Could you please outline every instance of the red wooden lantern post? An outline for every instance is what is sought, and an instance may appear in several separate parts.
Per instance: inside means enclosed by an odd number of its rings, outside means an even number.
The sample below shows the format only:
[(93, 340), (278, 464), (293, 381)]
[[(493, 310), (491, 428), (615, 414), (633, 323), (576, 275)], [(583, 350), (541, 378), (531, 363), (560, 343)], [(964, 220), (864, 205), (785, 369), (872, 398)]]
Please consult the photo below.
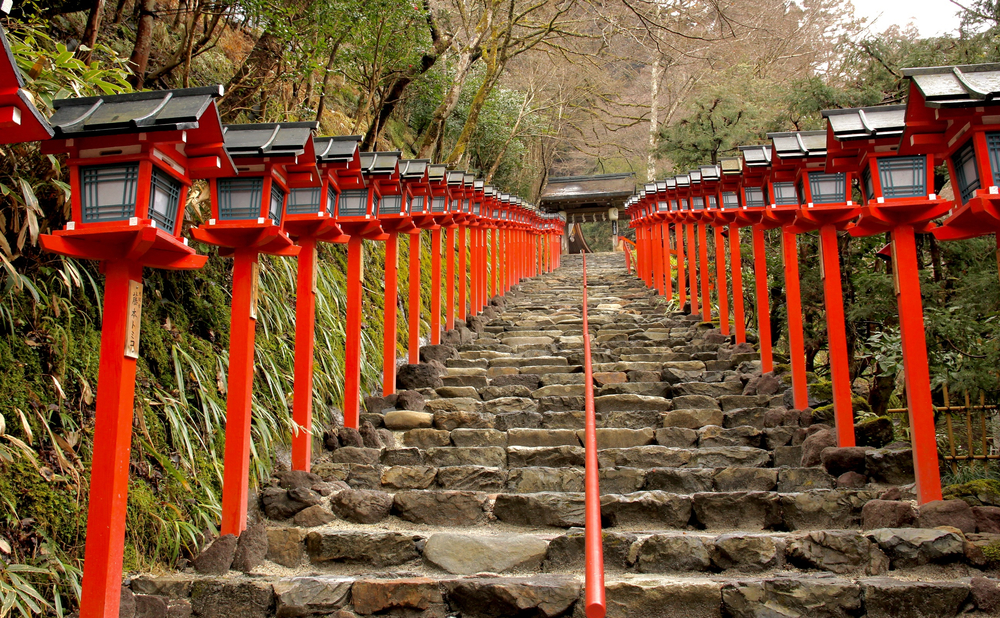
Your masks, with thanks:
[[(465, 191), (464, 182), (465, 173), (461, 171), (446, 171), (446, 178), (449, 194), (448, 212), (451, 217), (451, 221), (448, 226), (447, 273), (447, 312), (446, 329), (451, 330), (455, 328), (456, 306), (456, 294), (458, 298), (458, 303), (463, 306), (458, 309), (458, 319), (464, 322), (465, 318), (464, 307), (465, 248), (464, 233), (465, 228), (460, 224), (465, 221), (462, 212), (462, 203)], [(456, 268), (455, 259), (456, 245), (459, 254), (458, 259), (458, 269), (463, 273), (456, 278)], [(456, 231), (458, 235), (457, 244), (455, 240)]]
[(409, 325), (408, 360), (410, 364), (419, 364), (419, 330), (421, 310), (421, 230), (435, 231), (440, 230), (431, 209), (431, 190), (428, 172), (429, 160), (420, 160), (408, 160), (401, 163), (400, 175), (405, 189), (405, 202), (408, 206), (408, 213), (415, 229), (411, 234), (409, 262), (409, 294), (408, 309)]
[[(428, 175), (427, 179), (430, 193), (430, 210), (435, 226), (431, 231), (432, 288), (431, 305), (431, 336), (430, 341), (433, 346), (441, 343), (441, 290), (442, 286), (441, 251), (441, 229), (451, 223), (451, 216), (449, 212), (450, 197), (446, 178), (447, 170), (445, 165), (428, 165)], [(453, 236), (450, 230), (448, 234), (451, 249), (448, 255), (453, 255)]]
[[(724, 335), (730, 335), (728, 295), (726, 276), (725, 252), (722, 228), (717, 222), (717, 216), (720, 211), (719, 204), (719, 187), (721, 180), (721, 168), (717, 165), (705, 165), (700, 166), (705, 204), (705, 209), (702, 215), (702, 229), (712, 226), (716, 268), (716, 289), (720, 320), (720, 332)], [(710, 281), (707, 275), (703, 279), (703, 285), (708, 283), (710, 289)], [(710, 292), (706, 290), (705, 295), (706, 300), (710, 299)]]
[(697, 280), (700, 285), (700, 303), (703, 322), (711, 322), (711, 287), (709, 277), (707, 245), (707, 235), (705, 227), (706, 213), (706, 206), (705, 187), (702, 181), (701, 169), (689, 171), (688, 176), (690, 180), (689, 199), (691, 227), (693, 235), (691, 245), (693, 249), (695, 242), (693, 238), (697, 237), (697, 254), (699, 265), (700, 276)]
[(686, 244), (687, 252), (686, 258), (688, 267), (688, 285), (690, 305), (690, 315), (695, 315), (699, 313), (699, 304), (697, 278), (697, 265), (696, 256), (694, 215), (691, 206), (691, 179), (689, 175), (677, 175), (675, 179), (677, 189), (679, 212), (680, 219), (683, 223), (683, 237)]
[(225, 127), (225, 149), (235, 161), (239, 174), (210, 180), (212, 216), (207, 223), (191, 230), (192, 236), (203, 243), (218, 246), (220, 255), (234, 258), (227, 401), (225, 464), (223, 484), (221, 533), (238, 535), (245, 529), (248, 495), (255, 329), (259, 280), (259, 253), (296, 257), (299, 251), (282, 227), (286, 199), (290, 188), (321, 186), (312, 137), (317, 123), (282, 123), (278, 124), (231, 125)]
[(350, 161), (358, 150), (359, 136), (314, 139), (322, 186), (295, 188), (290, 191), (284, 219), (284, 229), (299, 246), (296, 292), (296, 326), (293, 401), (293, 421), (296, 426), (292, 436), (292, 469), (310, 471), (311, 467), (313, 386), (316, 288), (317, 274), (317, 247), (319, 242), (346, 242), (348, 238), (334, 221), (338, 189), (335, 176), (325, 172), (328, 166)]
[(414, 229), (406, 208), (406, 202), (399, 174), (400, 151), (387, 152), (369, 152), (360, 154), (360, 170), (365, 183), (368, 188), (372, 217), (376, 219), (383, 234), (376, 235), (375, 239), (385, 241), (383, 328), (383, 395), (395, 394), (396, 359), (398, 315), (397, 307), (398, 293), (398, 237), (400, 233), (409, 233)]
[(768, 181), (771, 158), (771, 150), (769, 146), (741, 146), (742, 164), (742, 178), (739, 196), (741, 207), (736, 219), (737, 223), (751, 226), (753, 247), (756, 312), (758, 320), (758, 335), (761, 358), (762, 372), (767, 373), (773, 371), (773, 359), (768, 278), (765, 239), (765, 212), (769, 200), (768, 191)]
[(474, 240), (471, 255), (471, 282), (470, 315), (478, 315), (485, 305), (486, 262), (487, 264), (485, 224), (482, 209), (485, 198), (485, 185), (483, 181), (478, 179), (473, 181), (473, 190), (471, 195), (470, 228)]
[(771, 134), (775, 153), (781, 161), (798, 160), (796, 176), (800, 205), (792, 230), (798, 232), (818, 230), (820, 236), (821, 274), (823, 281), (834, 410), (839, 447), (855, 446), (851, 382), (842, 290), (837, 230), (846, 228), (860, 212), (860, 207), (853, 202), (851, 192), (855, 170), (827, 165), (827, 137), (824, 131), (780, 134)]
[(904, 132), (906, 111), (905, 106), (886, 106), (873, 108), (832, 110), (822, 112), (828, 121), (827, 169), (852, 169), (860, 174), (863, 199), (860, 220), (850, 231), (853, 236), (865, 236), (890, 231), (893, 250), (893, 266), (903, 345), (904, 369), (918, 499), (922, 503), (941, 498), (941, 491), (919, 280), (914, 240), (914, 230), (926, 231), (934, 226), (930, 221), (946, 212), (953, 203), (935, 196), (933, 183), (935, 156), (927, 154), (900, 155), (900, 139)]
[[(769, 227), (780, 227), (782, 236), (782, 253), (784, 269), (790, 365), (792, 370), (792, 383), (794, 407), (801, 410), (808, 407), (803, 327), (797, 245), (797, 229), (793, 226), (803, 203), (796, 186), (801, 160), (801, 152), (825, 152), (825, 131), (795, 133), (804, 145), (800, 150), (785, 150), (786, 158), (782, 159), (776, 147), (772, 146), (773, 155), (768, 185), (771, 202), (765, 212), (765, 220)], [(768, 134), (768, 138), (781, 140), (791, 134)]]
[(650, 260), (651, 288), (661, 295), (663, 294), (662, 245), (659, 235), (659, 226), (656, 208), (656, 187), (655, 182), (646, 184), (640, 191), (639, 196), (640, 202), (646, 214), (647, 230), (650, 246), (649, 256)]
[[(724, 254), (725, 249), (721, 230), (722, 226), (728, 226), (728, 234), (735, 334), (735, 340), (737, 344), (746, 342), (745, 314), (743, 292), (741, 253), (739, 228), (744, 224), (739, 223), (741, 178), (742, 165), (739, 157), (726, 157), (719, 160), (720, 180), (718, 186), (718, 198), (720, 208), (713, 213), (716, 227), (716, 254)], [(717, 273), (725, 273), (724, 257), (717, 256)], [(725, 286), (721, 284), (719, 288), (720, 300), (725, 293)]]
[(672, 252), (676, 260), (677, 286), (677, 298), (679, 307), (683, 307), (687, 299), (686, 287), (684, 282), (685, 270), (684, 236), (683, 231), (683, 223), (684, 217), (681, 211), (682, 203), (679, 194), (676, 177), (666, 179), (670, 221), (674, 226), (674, 248)]
[[(44, 250), (77, 258), (99, 260), (106, 279), (103, 306), (102, 333), (81, 604), (81, 616), (118, 618), (126, 515), (136, 362), (138, 357), (143, 268), (198, 269), (206, 262), (181, 237), (184, 207), (191, 179), (236, 173), (223, 145), (223, 132), (214, 100), (223, 94), (221, 87), (59, 100), (51, 122), (56, 138), (41, 145), (43, 154), (67, 154), (72, 189), (71, 218), (64, 229), (40, 238)], [(0, 112), (6, 124), (5, 143), (26, 139), (44, 139), (50, 135), (49, 128), (12, 82), (19, 83), (15, 67), (5, 65), (0, 77), (5, 87)]]

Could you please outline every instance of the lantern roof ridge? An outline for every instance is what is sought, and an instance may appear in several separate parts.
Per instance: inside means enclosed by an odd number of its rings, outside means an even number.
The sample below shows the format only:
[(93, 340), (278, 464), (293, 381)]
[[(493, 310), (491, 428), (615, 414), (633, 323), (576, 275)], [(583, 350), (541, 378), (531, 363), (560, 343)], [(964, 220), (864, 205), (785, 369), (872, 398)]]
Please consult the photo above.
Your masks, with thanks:
[(770, 165), (772, 154), (772, 149), (770, 145), (750, 145), (746, 146), (739, 146), (738, 148), (746, 165), (750, 167), (757, 167)]
[(297, 156), (305, 153), (315, 131), (319, 126), (317, 122), (284, 122), (276, 123), (223, 125), (226, 151), (232, 156)]
[(382, 151), (378, 152), (369, 152), (361, 153), (361, 168), (364, 173), (369, 174), (391, 174), (396, 172), (401, 159), (401, 151)]
[(446, 179), (447, 170), (447, 166), (443, 164), (428, 164), (428, 174), (430, 180), (439, 181)]
[(169, 90), (147, 91), (115, 95), (60, 99), (53, 102), (54, 112), (49, 121), (56, 137), (83, 137), (121, 133), (194, 129), (215, 99), (221, 97), (224, 91), (223, 86), (219, 86)]
[(741, 171), (741, 161), (739, 157), (733, 156), (735, 157), (723, 157), (719, 159), (719, 168), (722, 175), (728, 175), (739, 174)]
[(699, 168), (701, 175), (703, 181), (713, 181), (721, 179), (721, 167), (717, 164), (707, 164), (699, 166)]
[(429, 159), (409, 159), (400, 161), (401, 167), (400, 172), (400, 176), (404, 178), (423, 178), (427, 173), (430, 161)]
[(901, 72), (904, 77), (911, 79), (924, 97), (927, 105), (933, 107), (953, 107), (972, 106), (1000, 98), (1000, 64), (994, 63), (906, 68)]
[(827, 120), (835, 138), (839, 140), (880, 138), (901, 136), (905, 128), (906, 105), (887, 105), (867, 107), (823, 110), (821, 114)]
[(448, 185), (463, 185), (466, 172), (457, 170), (448, 170), (446, 174)]
[(327, 136), (314, 138), (314, 142), (317, 154), (318, 161), (323, 162), (348, 161), (352, 160), (356, 151), (357, 151), (363, 136), (357, 135), (349, 135), (347, 136)]
[(812, 131), (778, 132), (767, 133), (767, 137), (772, 140), (773, 152), (780, 158), (797, 158), (826, 156), (826, 131), (822, 130)]

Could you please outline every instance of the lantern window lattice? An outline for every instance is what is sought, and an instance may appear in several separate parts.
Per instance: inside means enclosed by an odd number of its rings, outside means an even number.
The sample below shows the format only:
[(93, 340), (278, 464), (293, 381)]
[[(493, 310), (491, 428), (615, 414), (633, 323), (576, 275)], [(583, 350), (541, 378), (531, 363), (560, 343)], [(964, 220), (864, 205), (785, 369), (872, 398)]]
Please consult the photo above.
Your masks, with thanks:
[(403, 213), (403, 199), (401, 195), (395, 194), (382, 196), (377, 209), (375, 210), (376, 215), (381, 214), (398, 215)]
[(272, 182), (268, 216), (276, 224), (280, 224), (282, 216), (285, 198), (285, 193), (277, 184)]
[[(918, 197), (925, 196), (927, 192), (926, 183), (926, 158), (921, 156), (903, 157), (882, 158), (878, 160), (879, 175), (883, 196), (887, 198)], [(870, 172), (866, 181), (866, 190), (872, 192)]]
[(81, 167), (82, 201), (81, 199), (83, 222), (86, 223), (127, 219), (135, 215), (136, 191), (138, 176), (138, 163), (126, 165), (100, 166)]
[(368, 193), (368, 189), (342, 190), (339, 200), (339, 207), (338, 214), (342, 217), (362, 217), (367, 214), (366, 210)]
[(809, 179), (812, 202), (821, 204), (840, 203), (846, 201), (846, 174), (842, 172), (829, 174), (809, 173)]
[(256, 219), (259, 217), (263, 182), (263, 177), (253, 178), (223, 178), (218, 180), (219, 218), (223, 220)]
[(765, 206), (766, 200), (763, 189), (757, 187), (745, 187), (744, 190), (745, 205), (750, 208), (762, 208)]
[(658, 210), (661, 211), (667, 211), (669, 207), (668, 203), (665, 201), (659, 201), (658, 204)]
[(717, 208), (717, 200), (715, 195), (709, 195), (708, 197), (707, 195), (708, 202), (708, 206), (711, 210)]
[(149, 207), (148, 211), (149, 217), (164, 229), (172, 233), (176, 223), (182, 184), (166, 173), (154, 167), (152, 174)]
[(323, 206), (320, 187), (312, 188), (295, 188), (290, 191), (286, 208), (287, 214), (306, 214), (320, 212)]
[(444, 213), (446, 209), (446, 198), (442, 196), (436, 196), (432, 198), (431, 207), (432, 205), (432, 212), (439, 213)]
[(774, 190), (774, 204), (779, 205), (799, 205), (799, 199), (798, 194), (794, 182), (777, 182), (773, 184)]
[(952, 156), (952, 162), (954, 167), (959, 190), (963, 204), (972, 198), (981, 185), (979, 177), (976, 169), (976, 159), (972, 140), (970, 140)]
[(724, 209), (739, 208), (739, 202), (738, 195), (734, 192), (722, 192), (722, 203)]
[(704, 210), (705, 207), (704, 198), (700, 196), (695, 196), (691, 198), (692, 210)]
[(411, 212), (423, 212), (425, 208), (425, 204), (426, 198), (423, 196), (412, 196), (410, 203), (410, 208)]

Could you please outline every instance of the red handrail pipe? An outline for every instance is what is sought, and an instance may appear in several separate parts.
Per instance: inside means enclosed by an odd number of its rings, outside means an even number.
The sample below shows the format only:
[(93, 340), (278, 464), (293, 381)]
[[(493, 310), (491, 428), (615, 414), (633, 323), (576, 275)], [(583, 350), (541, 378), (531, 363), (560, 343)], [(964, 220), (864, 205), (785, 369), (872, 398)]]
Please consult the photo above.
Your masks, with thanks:
[(606, 611), (603, 552), (596, 427), (592, 362), (588, 318), (588, 307), (586, 265), (586, 255), (583, 253), (583, 276), (582, 321), (584, 352), (585, 378), (585, 541), (585, 613), (588, 618), (604, 618)]

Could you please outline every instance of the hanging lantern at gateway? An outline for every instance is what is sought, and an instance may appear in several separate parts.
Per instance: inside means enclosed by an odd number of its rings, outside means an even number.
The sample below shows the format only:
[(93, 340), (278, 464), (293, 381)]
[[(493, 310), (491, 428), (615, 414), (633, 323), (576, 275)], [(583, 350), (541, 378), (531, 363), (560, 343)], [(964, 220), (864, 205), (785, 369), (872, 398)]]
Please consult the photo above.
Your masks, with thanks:
[(204, 224), (191, 230), (192, 236), (201, 242), (219, 247), (219, 255), (234, 257), (230, 337), (225, 456), (222, 503), (222, 534), (238, 535), (246, 528), (251, 441), (251, 409), (254, 366), (254, 347), (259, 289), (259, 254), (295, 257), (300, 252), (282, 226), (286, 200), (291, 189), (321, 187), (312, 136), (317, 122), (227, 125), (225, 129), (225, 150), (234, 159), (239, 174), (210, 179), (212, 217)]
[[(139, 356), (143, 266), (170, 269), (198, 269), (207, 259), (196, 253), (181, 236), (185, 203), (192, 179), (235, 174), (235, 168), (223, 145), (223, 130), (215, 104), (223, 89), (218, 87), (57, 100), (51, 122), (56, 139), (42, 143), (43, 154), (66, 154), (72, 191), (70, 219), (64, 228), (39, 238), (46, 251), (78, 258), (99, 260), (105, 277), (101, 346), (81, 604), (82, 616), (118, 616), (124, 543), (136, 364)], [(38, 117), (21, 111), (20, 126), (29, 127)], [(18, 115), (10, 109), (8, 120)], [(16, 135), (13, 128), (4, 135)]]
[(884, 106), (880, 107), (823, 111), (828, 123), (827, 170), (860, 171), (863, 201), (860, 218), (850, 231), (853, 236), (866, 236), (888, 232), (891, 236), (891, 257), (900, 323), (908, 413), (918, 500), (922, 503), (942, 498), (938, 462), (934, 411), (931, 395), (915, 238), (915, 230), (925, 232), (935, 226), (931, 221), (945, 213), (953, 203), (936, 196), (933, 185), (935, 156), (931, 154), (900, 155), (900, 141), (907, 129), (905, 122), (906, 106)]

